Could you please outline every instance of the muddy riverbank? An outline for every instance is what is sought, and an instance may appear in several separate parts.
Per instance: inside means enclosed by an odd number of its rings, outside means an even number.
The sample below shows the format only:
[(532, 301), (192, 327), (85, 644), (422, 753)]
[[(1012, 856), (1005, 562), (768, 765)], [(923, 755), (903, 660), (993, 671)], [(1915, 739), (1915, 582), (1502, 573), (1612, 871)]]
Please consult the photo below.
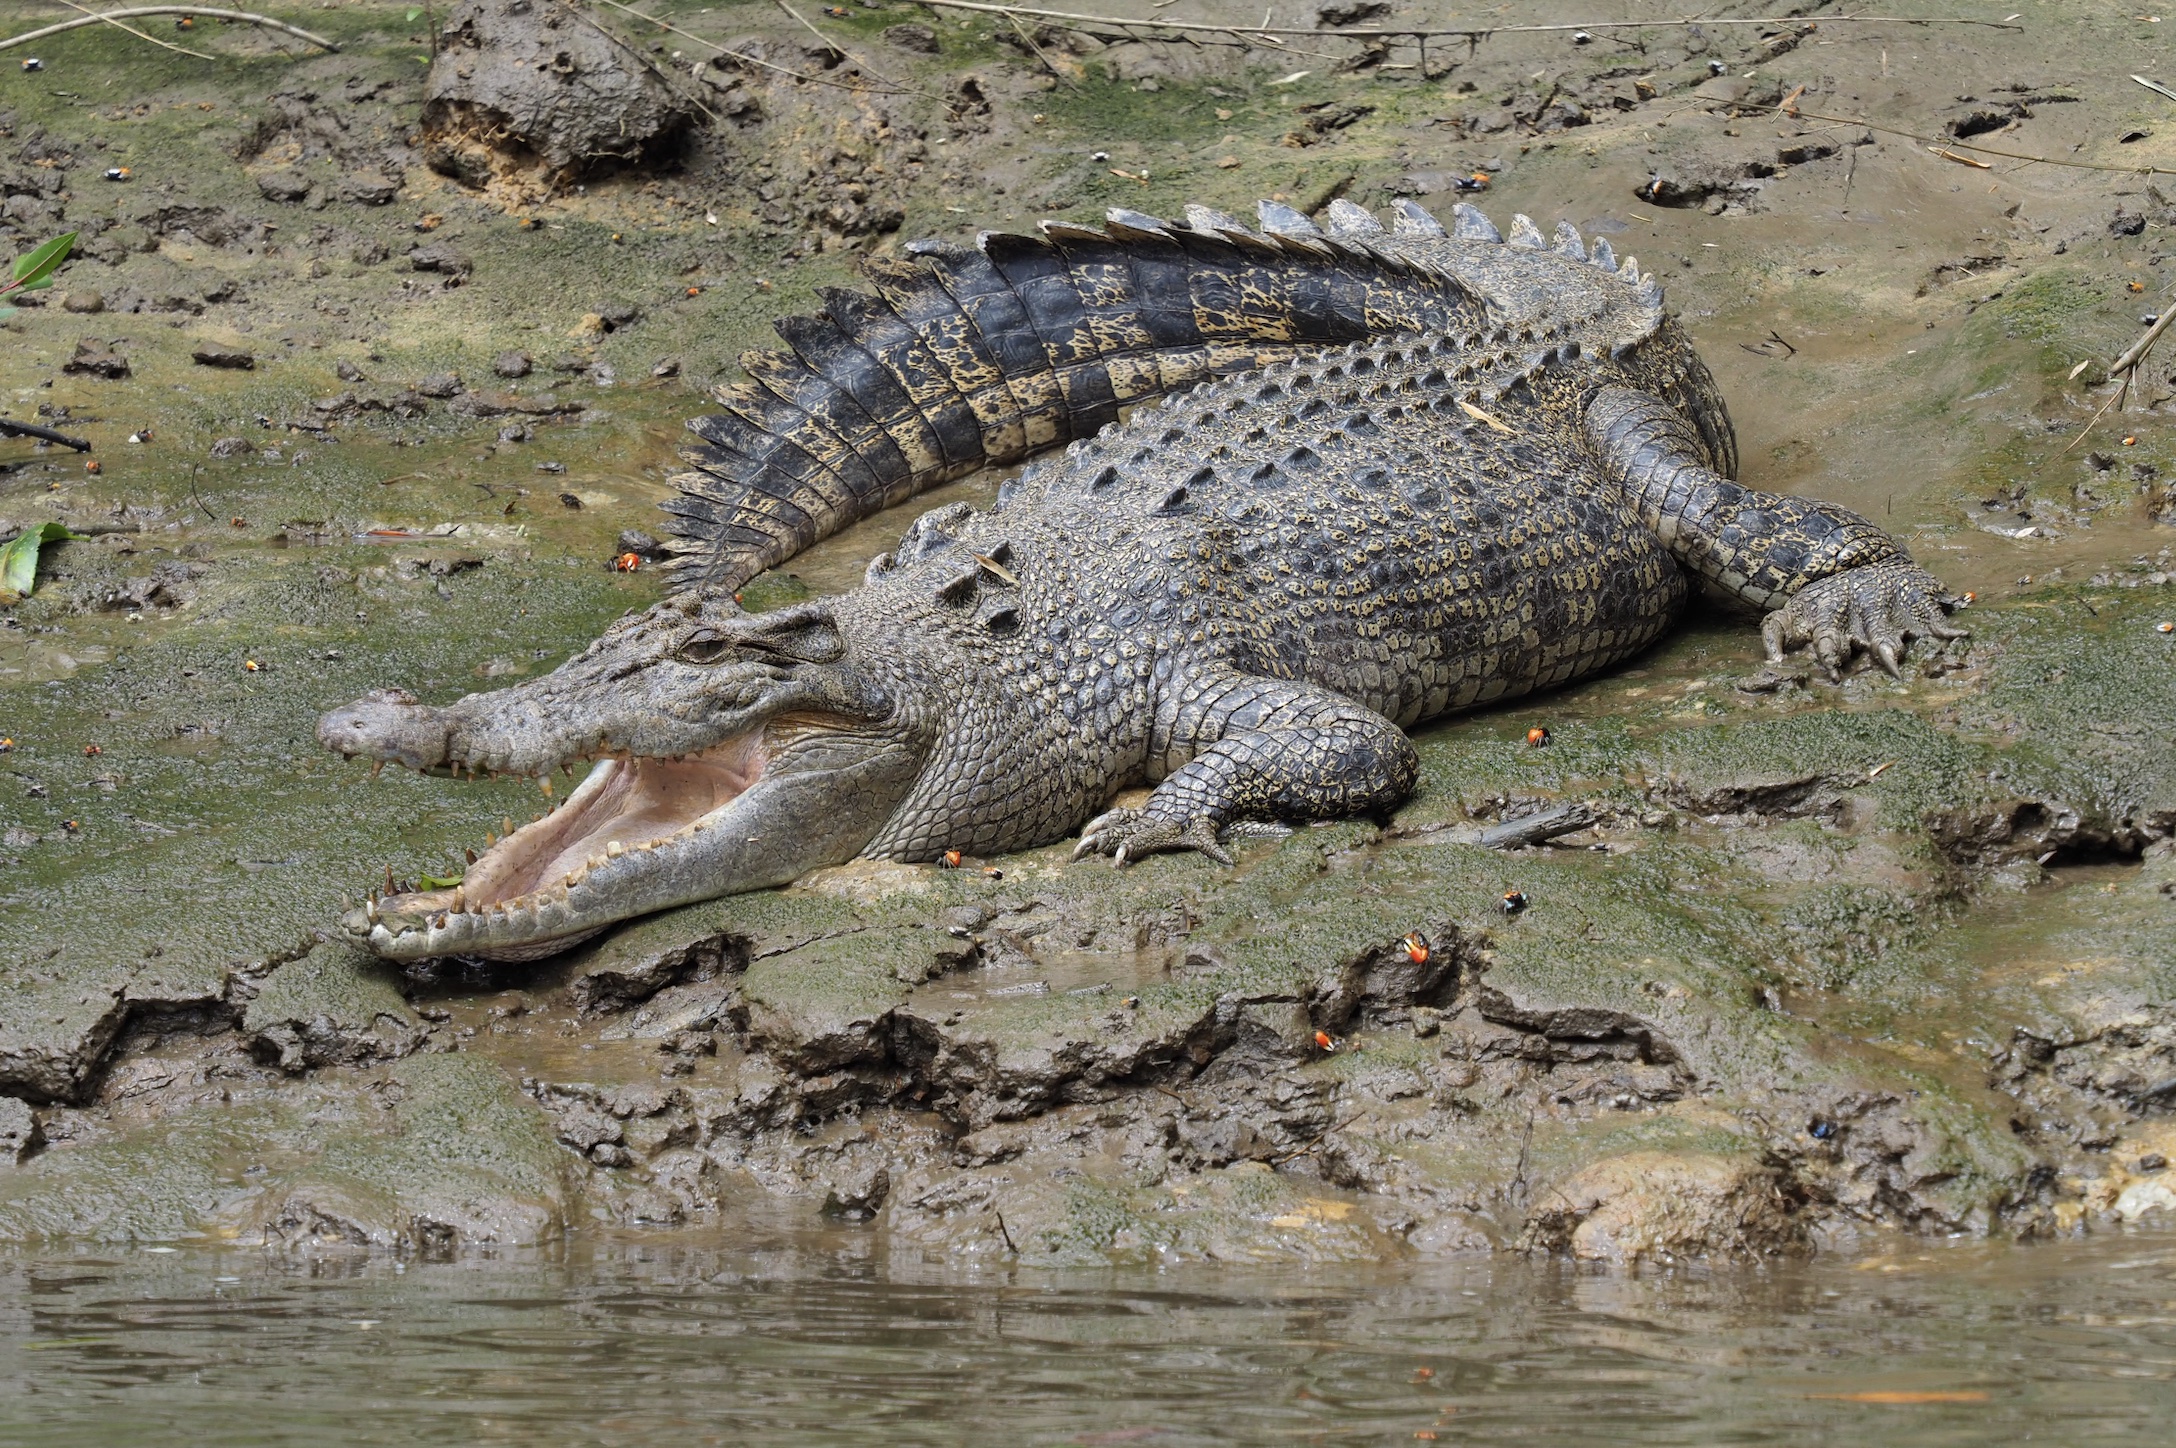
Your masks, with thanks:
[[(1573, 37), (1498, 35), (1427, 62), (1324, 63), (1049, 34), (906, 4), (842, 7), (816, 40), (772, 7), (664, 5), (685, 36), (598, 14), (696, 119), (612, 168), (489, 150), (486, 131), (424, 116), (431, 41), (400, 5), (301, 11), (338, 54), (219, 27), (209, 63), (84, 29), (0, 75), (1, 252), (82, 231), (59, 285), (0, 329), (0, 407), (93, 441), (94, 457), (0, 442), (0, 520), (106, 530), (52, 549), (0, 636), (0, 1241), (216, 1241), (432, 1256), (599, 1232), (726, 1229), (779, 1210), (942, 1259), (1356, 1261), (1522, 1248), (1608, 1261), (1892, 1250), (1899, 1235), (2034, 1237), (2170, 1224), (2176, 1205), (2176, 768), (2176, 445), (2166, 364), (2115, 411), (2101, 370), (2166, 302), (2176, 193), (2137, 175), (1946, 157), (1897, 131), (2097, 164), (2176, 165), (2176, 106), (2128, 77), (2164, 75), (2160, 25), (2033, 5), (2013, 30), (1836, 22)], [(1747, 482), (1837, 500), (1883, 522), (1973, 606), (1970, 640), (1842, 686), (1764, 670), (1754, 622), (1706, 608), (1653, 654), (1599, 681), (1421, 731), (1422, 785), (1396, 816), (1241, 842), (1237, 868), (1166, 856), (1120, 871), (1049, 850), (937, 869), (869, 864), (650, 919), (543, 964), (392, 971), (333, 938), (332, 921), (374, 882), (459, 874), (464, 850), (541, 807), (535, 785), (367, 775), (315, 748), (318, 712), (392, 682), (434, 702), (546, 670), (663, 585), (650, 552), (682, 422), (781, 315), (912, 237), (1263, 198), (1447, 207), (1480, 172), (1490, 213), (1569, 219), (1659, 274), (1734, 407)], [(859, 527), (744, 591), (756, 609), (851, 585), (921, 506), (991, 495), (976, 478)], [(1483, 830), (1574, 803), (1593, 823), (1511, 852), (1482, 847)]]

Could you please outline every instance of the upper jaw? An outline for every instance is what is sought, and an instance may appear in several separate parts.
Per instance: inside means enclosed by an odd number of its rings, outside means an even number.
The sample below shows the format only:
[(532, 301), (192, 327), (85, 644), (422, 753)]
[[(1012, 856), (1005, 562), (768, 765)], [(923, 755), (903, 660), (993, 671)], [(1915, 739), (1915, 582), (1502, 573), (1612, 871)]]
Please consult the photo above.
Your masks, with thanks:
[(686, 762), (604, 759), (561, 805), (480, 855), (459, 887), (393, 894), (353, 911), (341, 922), (351, 937), (389, 960), (412, 961), (453, 954), (524, 960), (555, 952), (618, 920), (732, 893), (787, 883), (814, 868), (851, 859), (884, 822), (919, 770), (921, 752), (900, 739), (844, 728), (828, 743), (822, 768), (804, 768), (764, 730), (757, 730)]

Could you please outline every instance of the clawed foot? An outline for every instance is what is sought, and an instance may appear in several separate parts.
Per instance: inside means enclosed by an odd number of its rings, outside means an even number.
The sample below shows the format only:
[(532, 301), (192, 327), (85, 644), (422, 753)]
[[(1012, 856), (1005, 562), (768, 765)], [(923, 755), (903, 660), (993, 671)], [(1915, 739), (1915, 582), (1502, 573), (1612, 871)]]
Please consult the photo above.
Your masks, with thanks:
[(1763, 635), (1769, 661), (1779, 664), (1788, 650), (1809, 644), (1823, 672), (1834, 681), (1858, 650), (1864, 650), (1889, 675), (1900, 678), (1899, 665), (1913, 638), (1952, 639), (1967, 636), (1967, 631), (1949, 625), (1946, 612), (1955, 603), (1932, 575), (1909, 561), (1895, 560), (1858, 567), (1811, 583), (1763, 621)]
[(1076, 861), (1092, 853), (1109, 853), (1118, 867), (1151, 853), (1186, 850), (1198, 851), (1227, 866), (1235, 862), (1218, 842), (1216, 823), (1207, 816), (1197, 816), (1183, 825), (1166, 819), (1152, 819), (1139, 809), (1121, 808), (1110, 810), (1085, 826), (1072, 857)]

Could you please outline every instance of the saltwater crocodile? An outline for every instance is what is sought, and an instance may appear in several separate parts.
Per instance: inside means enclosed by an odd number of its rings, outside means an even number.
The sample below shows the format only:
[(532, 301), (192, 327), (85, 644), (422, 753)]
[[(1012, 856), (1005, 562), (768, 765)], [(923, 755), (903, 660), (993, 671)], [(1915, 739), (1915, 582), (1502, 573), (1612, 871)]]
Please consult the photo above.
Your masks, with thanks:
[[(1219, 832), (1234, 822), (1363, 816), (1397, 806), (1417, 777), (1411, 725), (1593, 673), (1650, 645), (1669, 627), (1695, 582), (1761, 610), (1770, 657), (1807, 644), (1832, 674), (1862, 651), (1892, 673), (1912, 637), (1954, 638), (1942, 589), (1884, 531), (1842, 507), (1738, 486), (1734, 434), (1714, 381), (1638, 266), (1561, 224), (1551, 240), (1521, 215), (1508, 236), (1466, 205), (1444, 226), (1407, 202), (1389, 225), (1340, 200), (1322, 230), (1290, 208), (1264, 203), (1259, 231), (1200, 207), (1180, 223), (1115, 211), (1103, 231), (1047, 223), (1038, 237), (986, 235), (975, 248), (925, 242), (869, 267), (876, 293), (827, 292), (824, 314), (778, 323), (791, 353), (751, 353), (721, 415), (698, 419), (677, 513), (680, 588), (544, 678), (433, 708), (386, 690), (324, 717), (318, 735), (333, 750), (436, 772), (533, 775), (600, 760), (553, 812), (491, 844), (455, 888), (392, 892), (349, 915), (347, 929), (386, 957), (538, 957), (626, 917), (796, 878), (857, 856), (915, 861), (1025, 849), (1081, 832), (1078, 854), (1192, 849), (1226, 860)], [(953, 505), (923, 515), (849, 594), (750, 616), (734, 589), (821, 538), (944, 479), (1061, 447), (1006, 485), (988, 511)], [(1107, 809), (1116, 793), (1152, 783), (1140, 808)]]

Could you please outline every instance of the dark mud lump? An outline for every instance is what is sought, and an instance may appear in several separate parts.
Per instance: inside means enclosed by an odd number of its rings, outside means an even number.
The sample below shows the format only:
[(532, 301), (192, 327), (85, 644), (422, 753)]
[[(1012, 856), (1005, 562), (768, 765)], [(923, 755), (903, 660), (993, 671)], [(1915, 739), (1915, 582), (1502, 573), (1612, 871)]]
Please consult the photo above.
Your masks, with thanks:
[(450, 13), (427, 81), (422, 123), (424, 155), (432, 168), (476, 188), (502, 188), (520, 195), (555, 192), (586, 176), (654, 161), (676, 150), (693, 119), (693, 111), (656, 76), (566, 5), (550, 0), (462, 0)]

